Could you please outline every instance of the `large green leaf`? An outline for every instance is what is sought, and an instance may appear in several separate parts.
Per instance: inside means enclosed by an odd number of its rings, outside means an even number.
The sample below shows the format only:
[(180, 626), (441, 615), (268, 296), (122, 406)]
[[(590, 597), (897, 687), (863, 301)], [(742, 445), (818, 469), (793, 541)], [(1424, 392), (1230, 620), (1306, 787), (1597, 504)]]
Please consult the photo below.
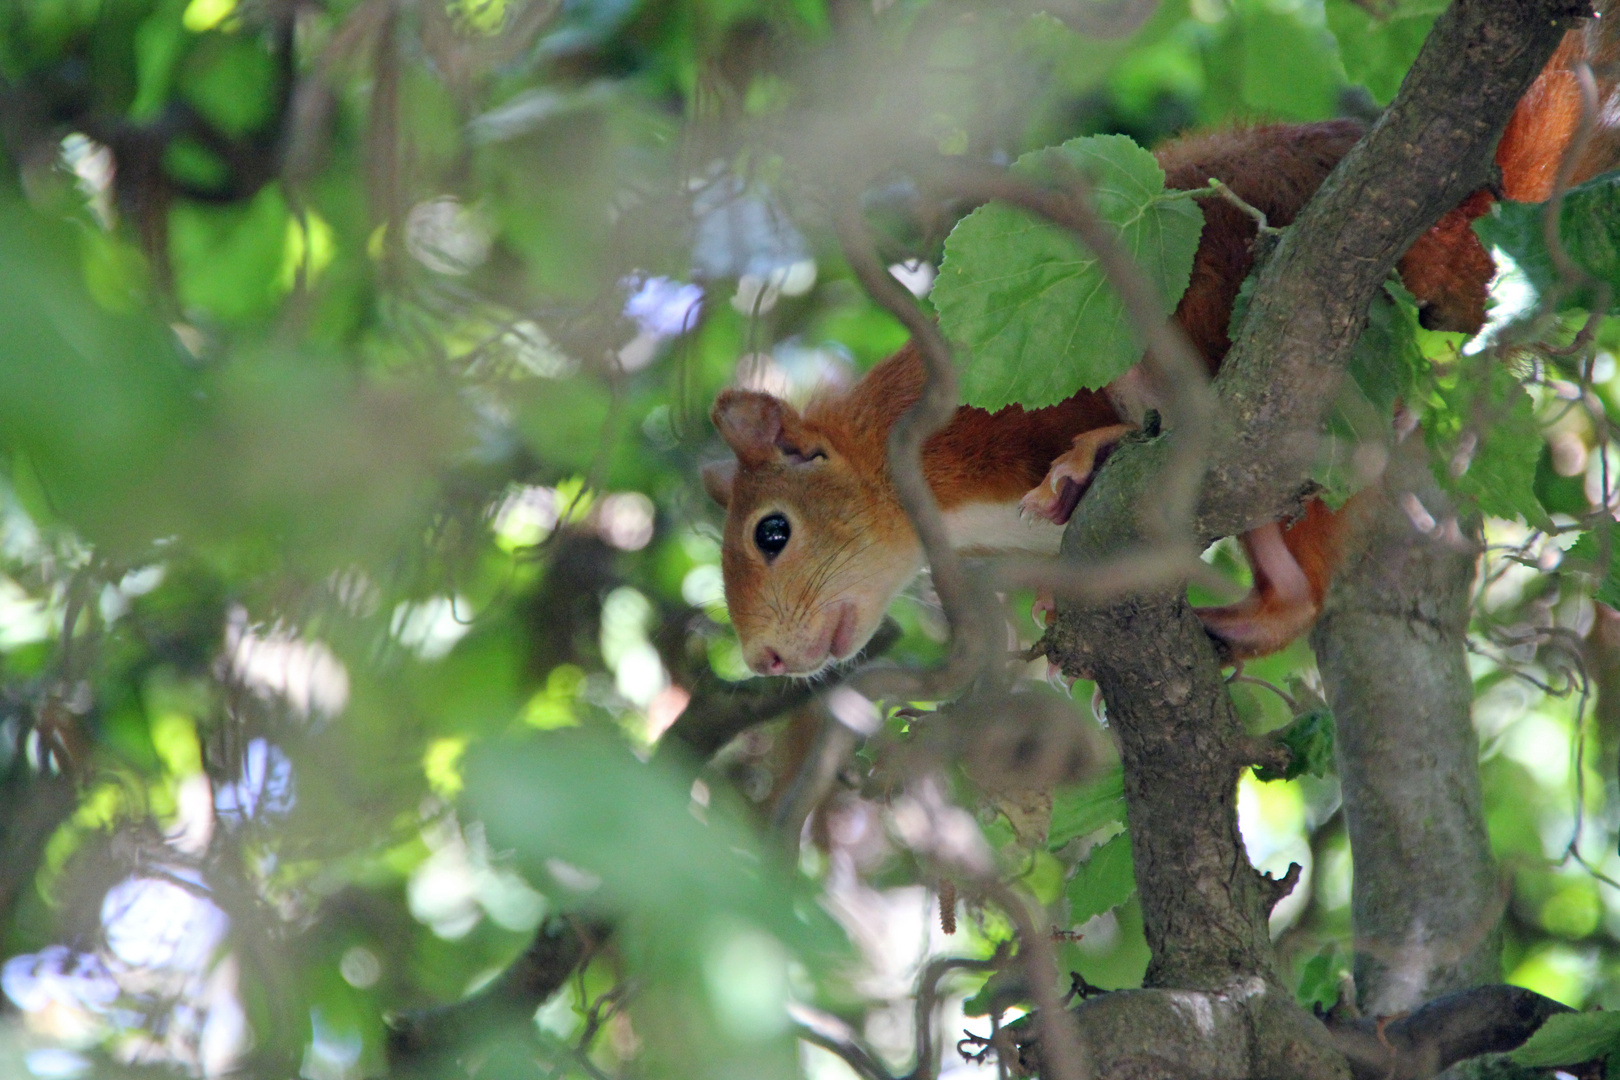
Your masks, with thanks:
[[(993, 410), (1015, 403), (1036, 407), (1058, 403), (1082, 388), (1102, 387), (1136, 363), (1143, 347), (1096, 258), (1065, 230), (1004, 205), (983, 206), (959, 223), (945, 243), (945, 258), (932, 295), (946, 334), (958, 344), (964, 401)], [(1097, 213), (1159, 291), (1167, 315), (1185, 289), (1202, 226), (1202, 212), (1187, 198), (1165, 198), (1163, 173), (1153, 156), (1122, 135), (1081, 138), (1020, 158), (1013, 170), (1032, 180), (1060, 182), (1073, 170), (1086, 176)]]
[(532, 881), (551, 884), (553, 895), (568, 897), (572, 889), (579, 905), (598, 911), (637, 914), (672, 932), (697, 922), (725, 916), (761, 926), (791, 946), (832, 947), (839, 939), (829, 920), (813, 906), (793, 905), (794, 884), (789, 873), (761, 851), (751, 832), (718, 801), (701, 821), (691, 813), (690, 782), (661, 759), (641, 763), (624, 744), (595, 731), (571, 730), (487, 743), (470, 752), (466, 768), (466, 798), (472, 812), (485, 823), (495, 848), (513, 851)]

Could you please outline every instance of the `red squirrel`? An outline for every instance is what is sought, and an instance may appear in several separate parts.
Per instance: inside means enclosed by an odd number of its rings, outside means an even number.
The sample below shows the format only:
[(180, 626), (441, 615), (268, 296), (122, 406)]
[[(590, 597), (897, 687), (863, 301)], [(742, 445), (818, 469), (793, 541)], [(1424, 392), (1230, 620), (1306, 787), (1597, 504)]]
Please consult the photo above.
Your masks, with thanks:
[[(704, 467), (704, 487), (727, 511), (721, 552), (725, 595), (747, 664), (756, 674), (808, 676), (858, 653), (879, 626), (889, 604), (924, 565), (923, 551), (889, 483), (886, 440), (892, 425), (920, 396), (925, 373), (915, 345), (908, 345), (846, 390), (818, 394), (802, 412), (767, 393), (730, 389), (720, 392), (710, 415), (737, 459)], [(953, 547), (968, 553), (1057, 552), (1061, 532), (1103, 454), (1134, 428), (1117, 403), (1128, 374), (1107, 389), (1081, 391), (1055, 406), (1027, 410), (1015, 405), (993, 413), (965, 406), (923, 446), (922, 468), (944, 516)], [(1571, 31), (1518, 107), (1495, 153), (1502, 176), (1497, 191), (1477, 191), (1416, 242), (1398, 264), (1403, 282), (1418, 300), (1421, 321), (1430, 328), (1474, 333), (1482, 326), (1493, 263), (1470, 227), (1496, 197), (1537, 202), (1547, 199), (1583, 110), (1573, 66), (1594, 53), (1580, 30)], [(1169, 189), (1198, 190), (1217, 177), (1276, 226), (1288, 225), (1365, 129), (1354, 120), (1300, 125), (1268, 125), (1196, 134), (1172, 141), (1155, 151)], [(1341, 553), (1346, 510), (1335, 513), (1313, 498), (1294, 523), (1271, 522), (1240, 537), (1253, 571), (1253, 590), (1238, 603), (1197, 612), (1234, 661), (1273, 653), (1304, 633), (1315, 619)], [(1214, 375), (1230, 345), (1227, 332), (1234, 299), (1253, 262), (1256, 223), (1236, 206), (1214, 199), (1202, 202), (1206, 219), (1189, 282), (1174, 315)], [(1589, 143), (1575, 172), (1576, 183), (1609, 165), (1612, 136), (1606, 131)]]

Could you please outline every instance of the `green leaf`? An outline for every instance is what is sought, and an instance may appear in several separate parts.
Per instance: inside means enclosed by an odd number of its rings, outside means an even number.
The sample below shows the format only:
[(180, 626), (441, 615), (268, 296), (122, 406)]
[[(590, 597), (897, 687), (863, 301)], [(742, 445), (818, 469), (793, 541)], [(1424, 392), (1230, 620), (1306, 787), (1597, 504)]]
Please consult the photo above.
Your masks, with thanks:
[(1131, 856), (1131, 842), (1126, 831), (1093, 849), (1087, 861), (1079, 865), (1067, 888), (1071, 925), (1081, 924), (1129, 899), (1136, 889)]
[(1570, 257), (1590, 273), (1614, 287), (1620, 284), (1620, 171), (1603, 174), (1576, 187), (1565, 196), (1559, 223), (1561, 236)]
[(1350, 969), (1337, 943), (1324, 948), (1303, 965), (1295, 992), (1296, 1002), (1308, 1009), (1312, 1007), (1330, 1008), (1339, 1001), (1341, 977)]
[(234, 137), (240, 137), (260, 129), (270, 121), (276, 110), (276, 65), (270, 54), (251, 37), (210, 33), (202, 39), (187, 58), (182, 70), (179, 89), (188, 102), (217, 129)]
[(709, 807), (702, 822), (690, 812), (690, 782), (662, 759), (641, 763), (624, 744), (596, 730), (572, 729), (484, 743), (468, 751), (464, 772), (468, 807), (485, 825), (496, 850), (512, 850), (530, 881), (558, 883), (548, 893), (592, 910), (635, 913), (669, 930), (729, 914), (767, 929), (791, 947), (834, 948), (839, 936), (827, 917), (782, 901), (797, 891), (787, 871), (762, 852), (751, 831), (719, 801)]
[[(1095, 257), (1066, 231), (1010, 207), (992, 203), (975, 211), (959, 223), (945, 243), (945, 258), (931, 296), (946, 334), (957, 344), (964, 402), (990, 410), (1016, 403), (1035, 408), (1060, 402), (1082, 388), (1101, 388), (1138, 362), (1143, 346)], [(1164, 175), (1153, 156), (1122, 135), (1081, 138), (1019, 158), (1013, 169), (1030, 179), (1060, 182), (1073, 169), (1087, 176), (1096, 212), (1160, 292), (1167, 316), (1187, 285), (1202, 225), (1202, 211), (1188, 199), (1164, 197)]]
[(1394, 96), (1444, 3), (1428, 0), (1388, 5), (1391, 9), (1377, 16), (1352, 0), (1325, 0), (1325, 13), (1328, 26), (1338, 43), (1340, 56), (1348, 79), (1364, 86), (1379, 104), (1387, 104)]
[(1123, 775), (1121, 767), (1116, 764), (1100, 777), (1088, 784), (1065, 787), (1053, 793), (1053, 804), (1048, 839), (1049, 849), (1054, 851), (1073, 839), (1087, 835), (1106, 825), (1125, 821), (1125, 806), (1123, 798)]
[(188, 311), (200, 310), (221, 321), (237, 324), (269, 312), (281, 294), (279, 285), (286, 256), (289, 214), (278, 186), (269, 184), (245, 205), (207, 206), (186, 202), (177, 203), (170, 215), (170, 250), (182, 302)]
[(1313, 477), (1322, 488), (1320, 495), (1334, 510), (1379, 474), (1394, 440), (1392, 421), (1395, 402), (1410, 397), (1427, 363), (1417, 342), (1418, 321), (1415, 301), (1403, 287), (1392, 282), (1369, 309), (1367, 325), (1356, 345), (1338, 393), (1326, 419)]
[(165, 0), (142, 22), (134, 37), (137, 77), (137, 90), (129, 109), (129, 119), (139, 122), (154, 120), (164, 107), (184, 44), (182, 17), (186, 0)]
[[(1576, 266), (1611, 288), (1611, 309), (1620, 296), (1620, 171), (1602, 174), (1567, 192), (1559, 219), (1559, 237), (1567, 255)], [(1562, 280), (1544, 240), (1544, 204), (1500, 202), (1474, 224), (1484, 245), (1510, 258), (1538, 298), (1556, 290), (1559, 311), (1590, 309), (1596, 299), (1592, 287)]]
[(1593, 574), (1597, 583), (1593, 594), (1594, 599), (1611, 607), (1620, 607), (1620, 535), (1616, 535), (1616, 530), (1610, 530), (1607, 560), (1602, 557), (1602, 540), (1596, 531), (1585, 533), (1565, 554), (1561, 567)]
[(1509, 520), (1520, 518), (1534, 527), (1545, 527), (1551, 521), (1535, 494), (1535, 478), (1543, 441), (1531, 399), (1510, 368), (1492, 359), (1475, 357), (1475, 368), (1437, 387), (1435, 405), (1425, 420), (1426, 435), (1434, 455), (1434, 470), (1438, 479), (1456, 493), (1475, 500), (1483, 513)]
[(1551, 513), (1562, 513), (1576, 518), (1590, 512), (1591, 506), (1586, 494), (1584, 475), (1562, 476), (1555, 469), (1550, 448), (1544, 447), (1537, 463), (1534, 490), (1539, 502)]
[(1620, 1012), (1590, 1012), (1586, 1013), (1560, 1013), (1549, 1018), (1526, 1043), (1510, 1055), (1516, 1063), (1532, 1066), (1549, 1066), (1577, 1064), (1603, 1057), (1620, 1049)]
[(1306, 774), (1324, 778), (1334, 767), (1335, 722), (1331, 712), (1324, 708), (1312, 710), (1298, 716), (1289, 724), (1273, 734), (1274, 738), (1290, 751), (1291, 758), (1285, 769), (1280, 771), (1264, 766), (1256, 766), (1253, 773), (1261, 781), (1291, 780)]

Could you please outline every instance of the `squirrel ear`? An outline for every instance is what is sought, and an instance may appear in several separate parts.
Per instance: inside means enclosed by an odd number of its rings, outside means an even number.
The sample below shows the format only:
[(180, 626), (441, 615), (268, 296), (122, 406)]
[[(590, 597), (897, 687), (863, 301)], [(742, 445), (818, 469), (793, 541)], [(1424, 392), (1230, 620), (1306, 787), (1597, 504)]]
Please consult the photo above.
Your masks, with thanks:
[(711, 412), (711, 419), (722, 436), (743, 464), (757, 464), (770, 460), (778, 454), (786, 441), (784, 437), (785, 429), (797, 430), (800, 418), (792, 407), (771, 395), (754, 391), (726, 390), (718, 396)]
[(726, 461), (712, 462), (704, 465), (701, 470), (702, 481), (705, 489), (712, 499), (723, 508), (729, 507), (737, 468), (737, 461)]

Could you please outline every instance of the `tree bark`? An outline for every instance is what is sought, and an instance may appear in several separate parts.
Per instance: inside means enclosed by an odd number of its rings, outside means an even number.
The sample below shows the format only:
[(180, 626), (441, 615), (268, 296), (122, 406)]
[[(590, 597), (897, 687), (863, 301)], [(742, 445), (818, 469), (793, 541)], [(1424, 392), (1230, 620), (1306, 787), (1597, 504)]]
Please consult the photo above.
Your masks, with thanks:
[[(1472, 688), (1464, 647), (1476, 555), (1477, 520), (1458, 521), (1427, 468), (1423, 447), (1413, 438), (1397, 453), (1380, 495), (1364, 496), (1368, 546), (1339, 574), (1311, 638), (1337, 727), (1339, 769), (1354, 866), (1352, 912), (1356, 938), (1355, 979), (1364, 1012), (1383, 1017), (1412, 1010), (1433, 997), (1500, 978), (1500, 889), (1483, 818), (1476, 735), (1471, 722)], [(1401, 503), (1414, 496), (1436, 521), (1430, 532), (1421, 532)]]
[(1236, 822), (1236, 784), (1242, 764), (1242, 729), (1233, 713), (1210, 640), (1182, 595), (1159, 594), (1135, 598), (1059, 621), (1050, 638), (1052, 655), (1064, 656), (1068, 670), (1088, 672), (1097, 681), (1109, 706), (1108, 719), (1119, 738), (1136, 879), (1152, 958), (1144, 980), (1146, 986), (1208, 989), (1242, 976), (1276, 977), (1260, 875), (1249, 866)]

